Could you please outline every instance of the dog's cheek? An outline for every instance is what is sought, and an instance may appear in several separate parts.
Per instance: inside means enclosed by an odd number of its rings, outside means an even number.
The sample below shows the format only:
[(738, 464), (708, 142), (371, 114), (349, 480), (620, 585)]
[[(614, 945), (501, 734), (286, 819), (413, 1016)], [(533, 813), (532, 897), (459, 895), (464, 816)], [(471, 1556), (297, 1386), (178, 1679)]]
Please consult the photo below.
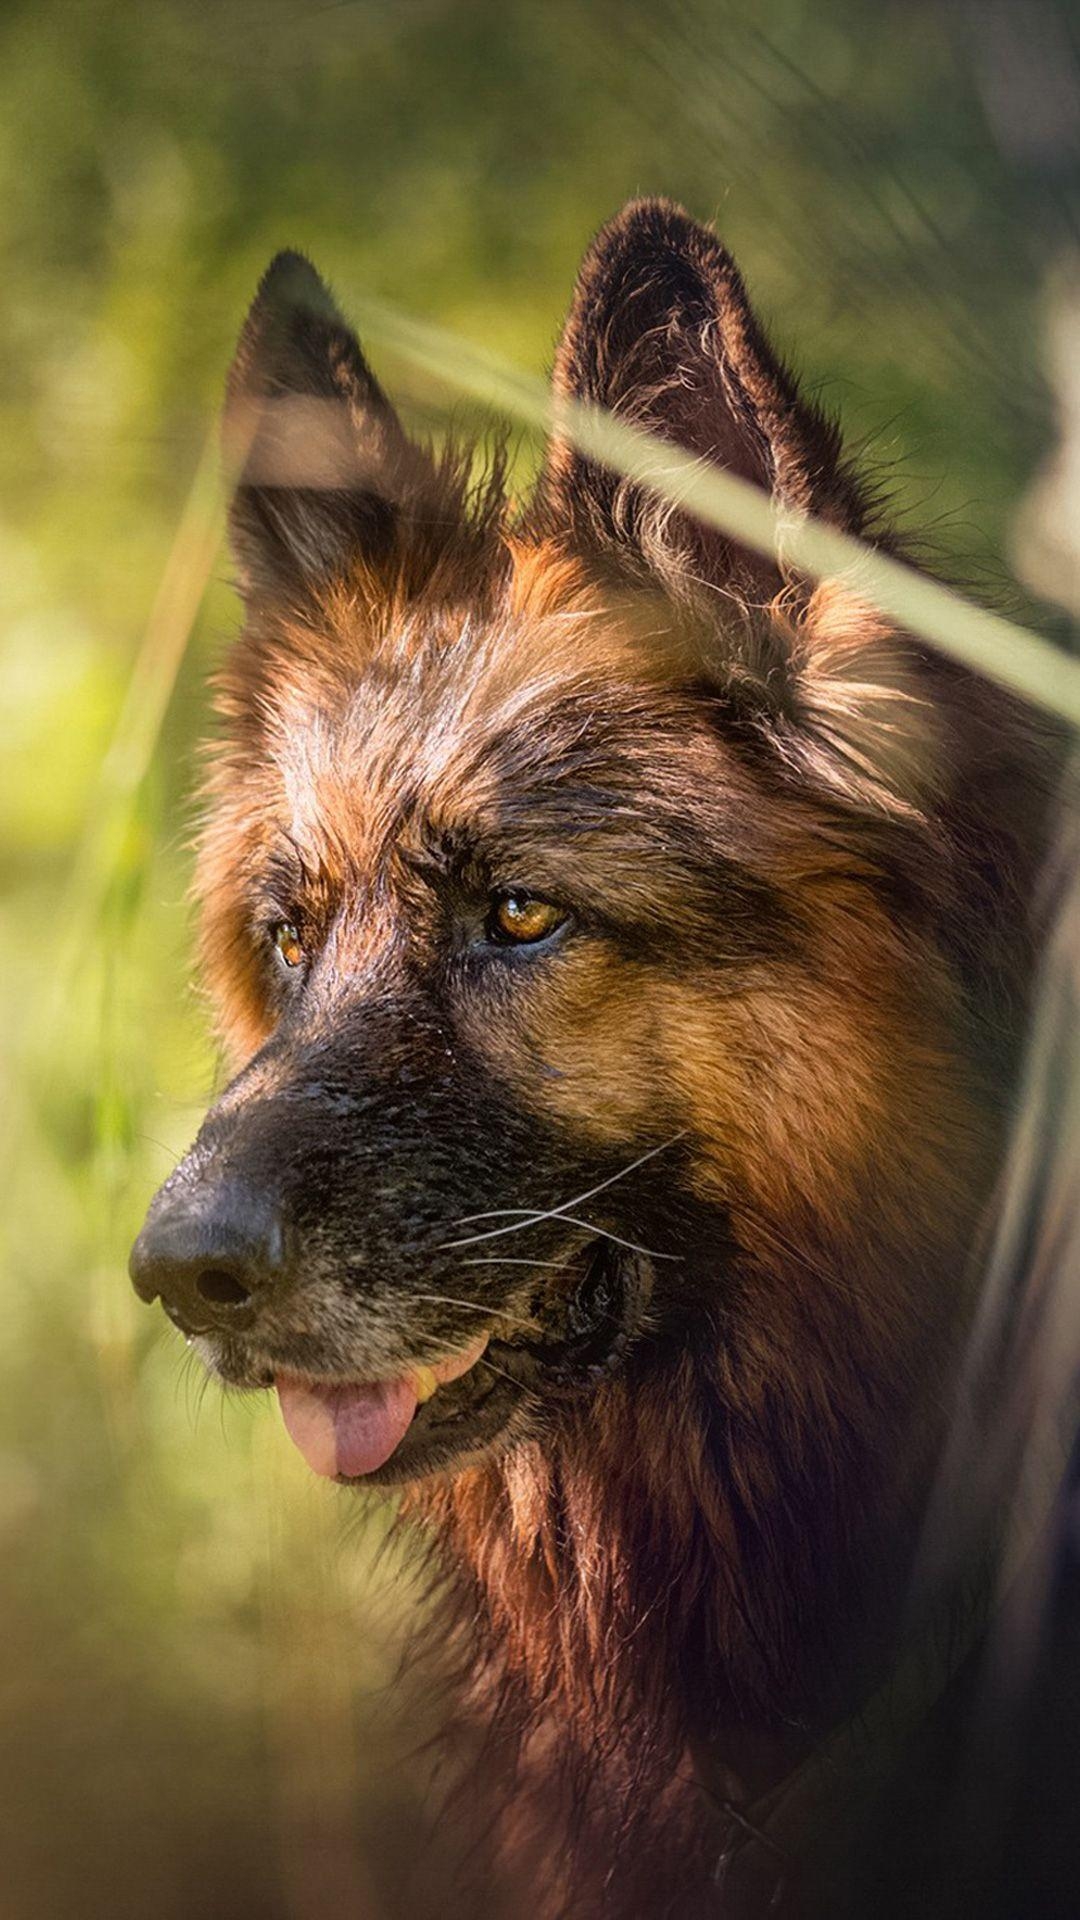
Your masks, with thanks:
[(690, 1181), (699, 1198), (725, 1206), (739, 1236), (751, 1240), (764, 1221), (783, 1223), (785, 1233), (860, 1239), (889, 1229), (910, 1241), (923, 1232), (932, 1243), (955, 1236), (967, 1193), (981, 1179), (986, 1140), (944, 1032), (927, 1004), (907, 999), (902, 982), (889, 979), (883, 953), (867, 982), (849, 969), (830, 978), (819, 970), (794, 966), (739, 994), (681, 993), (658, 983), (654, 1013), (676, 1109), (685, 1118)]
[(623, 959), (597, 942), (545, 964), (520, 967), (513, 983), (494, 1006), (478, 1000), (467, 1013), (470, 1044), (505, 1093), (545, 1122), (604, 1149), (676, 1129), (670, 1063), (665, 1056), (663, 1027), (656, 1014), (656, 969)]

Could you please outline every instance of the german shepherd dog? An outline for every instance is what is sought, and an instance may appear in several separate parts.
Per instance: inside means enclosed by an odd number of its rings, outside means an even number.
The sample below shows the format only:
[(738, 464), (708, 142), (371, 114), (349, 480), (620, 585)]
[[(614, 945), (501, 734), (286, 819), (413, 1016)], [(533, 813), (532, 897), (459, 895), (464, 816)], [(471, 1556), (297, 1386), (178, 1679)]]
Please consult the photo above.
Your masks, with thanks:
[[(412, 441), (312, 266), (283, 253), (260, 284), (227, 386), (226, 433), (238, 470), (230, 528), (246, 622), (225, 670), (198, 871), (203, 964), (236, 1076), (150, 1208), (131, 1269), (224, 1383), (276, 1391), (286, 1428), (315, 1472), (351, 1485), (395, 1486), (435, 1535), (469, 1700), (486, 1717), (530, 1906), (539, 1913), (715, 1913), (719, 1870), (751, 1814), (886, 1674), (969, 1309), (964, 1277), (1000, 1160), (1032, 956), (1027, 905), (1043, 815), (1041, 749), (1010, 698), (918, 646), (837, 580), (815, 584), (736, 545), (553, 436), (532, 501), (511, 507), (499, 462)], [(769, 491), (780, 507), (897, 550), (829, 425), (773, 354), (723, 245), (675, 205), (654, 199), (628, 205), (588, 250), (555, 360), (554, 394), (601, 407)]]

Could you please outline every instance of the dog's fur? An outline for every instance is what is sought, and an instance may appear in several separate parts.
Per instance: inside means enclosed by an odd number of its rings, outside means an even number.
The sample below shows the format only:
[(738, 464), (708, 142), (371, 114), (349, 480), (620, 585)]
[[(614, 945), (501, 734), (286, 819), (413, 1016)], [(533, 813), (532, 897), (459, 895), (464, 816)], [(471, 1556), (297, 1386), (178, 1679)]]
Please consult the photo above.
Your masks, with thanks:
[[(293, 1285), (256, 1343), (221, 1339), (207, 1353), (226, 1378), (247, 1382), (277, 1364), (380, 1376), (492, 1329), (491, 1394), (415, 1456), (407, 1505), (435, 1529), (461, 1663), (517, 1808), (511, 1822), (539, 1911), (706, 1912), (723, 1829), (693, 1771), (701, 1754), (735, 1800), (776, 1778), (885, 1666), (964, 1317), (964, 1274), (1000, 1152), (1030, 963), (1025, 904), (1043, 803), (1038, 748), (1006, 696), (921, 650), (837, 581), (814, 586), (739, 548), (554, 438), (532, 504), (511, 513), (497, 463), (479, 483), (469, 457), (412, 445), (313, 270), (292, 254), (273, 263), (256, 298), (229, 386), (228, 447), (240, 471), (231, 518), (247, 624), (227, 668), (199, 875), (205, 971), (241, 1074), (209, 1121), (183, 1179), (205, 1179), (223, 1157), (275, 1192), (297, 1252)], [(836, 435), (773, 356), (720, 242), (669, 203), (630, 205), (589, 249), (556, 359), (555, 392), (604, 407), (771, 491), (786, 508), (890, 545)], [(494, 948), (483, 933), (491, 890), (525, 886), (569, 912), (569, 924), (537, 950)], [(574, 1289), (595, 1281), (601, 1243), (609, 1339), (577, 1334)], [(286, 980), (266, 934), (278, 920), (297, 924), (308, 958)]]

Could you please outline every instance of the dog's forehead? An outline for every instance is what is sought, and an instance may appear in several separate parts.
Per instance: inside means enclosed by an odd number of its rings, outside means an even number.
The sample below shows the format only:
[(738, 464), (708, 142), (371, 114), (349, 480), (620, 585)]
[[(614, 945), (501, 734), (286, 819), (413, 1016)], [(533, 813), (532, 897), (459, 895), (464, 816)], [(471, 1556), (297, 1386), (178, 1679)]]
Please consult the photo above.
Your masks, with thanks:
[(575, 775), (594, 784), (634, 781), (636, 752), (664, 721), (672, 696), (656, 663), (644, 661), (639, 633), (631, 626), (575, 611), (528, 619), (512, 611), (484, 621), (465, 611), (428, 620), (422, 632), (411, 631), (408, 616), (385, 634), (364, 660), (312, 697), (299, 684), (272, 734), (272, 756), (281, 784), (289, 834), (308, 857), (322, 860), (328, 833), (349, 850), (350, 860), (373, 861), (406, 820), (421, 819), (437, 830), (491, 821), (555, 785), (568, 786)]

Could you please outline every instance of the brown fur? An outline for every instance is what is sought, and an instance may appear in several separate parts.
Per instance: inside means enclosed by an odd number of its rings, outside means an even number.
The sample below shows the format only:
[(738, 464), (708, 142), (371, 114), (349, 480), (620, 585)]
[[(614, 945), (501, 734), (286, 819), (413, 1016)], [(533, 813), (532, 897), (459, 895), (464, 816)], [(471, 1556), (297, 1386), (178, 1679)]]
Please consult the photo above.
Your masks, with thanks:
[[(462, 899), (499, 877), (569, 902), (599, 931), (497, 989), (470, 973), (431, 1020), (524, 1126), (539, 1128), (583, 1177), (537, 1181), (515, 1204), (550, 1208), (602, 1170), (677, 1138), (668, 1186), (616, 1226), (665, 1236), (648, 1316), (616, 1370), (547, 1407), (540, 1386), (498, 1443), (417, 1482), (408, 1506), (434, 1532), (470, 1699), (493, 1726), (491, 1753), (535, 1911), (706, 1912), (725, 1827), (695, 1777), (692, 1754), (708, 1750), (738, 1798), (774, 1778), (859, 1696), (886, 1659), (964, 1316), (962, 1276), (998, 1161), (1030, 950), (1023, 907), (1041, 805), (1036, 749), (1007, 700), (926, 654), (833, 581), (816, 589), (733, 547), (555, 441), (531, 511), (512, 525), (497, 471), (476, 494), (460, 457), (429, 458), (408, 443), (311, 269), (290, 258), (267, 277), (230, 388), (232, 441), (245, 460), (233, 521), (249, 620), (229, 667), (200, 868), (205, 968), (238, 1062), (263, 1046), (259, 1100), (269, 1101), (355, 1003), (409, 1060), (427, 1026), (386, 1025), (436, 966), (444, 933), (426, 870), (452, 864)], [(630, 207), (590, 250), (556, 362), (556, 390), (618, 411), (857, 533), (875, 524), (831, 427), (805, 402), (766, 344), (735, 268), (714, 237), (664, 202)], [(286, 1016), (266, 969), (263, 924), (299, 897), (318, 966), (305, 1004)], [(379, 1358), (461, 1337), (461, 1317), (423, 1318), (404, 1277), (398, 1306), (375, 1301), (369, 1351)], [(535, 1310), (505, 1274), (491, 1315)], [(479, 1131), (484, 1115), (449, 1091), (452, 1112)], [(493, 1172), (474, 1209), (508, 1204)], [(329, 412), (280, 411), (297, 394)]]

